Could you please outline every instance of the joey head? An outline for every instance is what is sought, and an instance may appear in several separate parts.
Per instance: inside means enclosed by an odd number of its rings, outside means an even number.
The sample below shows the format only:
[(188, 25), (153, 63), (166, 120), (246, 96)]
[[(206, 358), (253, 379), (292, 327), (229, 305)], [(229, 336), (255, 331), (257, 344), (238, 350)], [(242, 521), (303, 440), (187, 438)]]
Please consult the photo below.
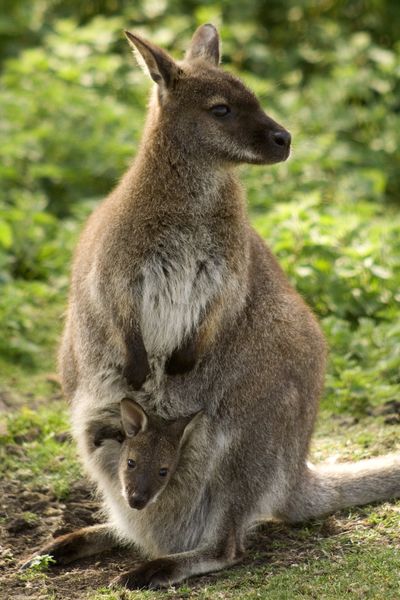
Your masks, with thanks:
[(180, 454), (185, 440), (193, 428), (201, 413), (171, 421), (167, 421), (159, 417), (148, 415), (139, 404), (130, 399), (126, 398), (121, 401), (121, 419), (126, 438), (122, 445), (119, 466), (119, 477), (122, 488), (122, 494), (131, 507), (140, 510), (153, 503), (158, 499), (174, 474), (178, 465)]

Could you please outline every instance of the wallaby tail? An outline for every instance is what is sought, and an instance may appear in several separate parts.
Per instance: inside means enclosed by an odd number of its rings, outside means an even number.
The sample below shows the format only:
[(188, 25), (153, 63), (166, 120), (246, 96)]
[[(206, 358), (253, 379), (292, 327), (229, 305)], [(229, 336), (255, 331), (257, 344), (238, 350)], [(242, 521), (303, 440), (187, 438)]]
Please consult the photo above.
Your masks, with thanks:
[(300, 521), (330, 513), (347, 507), (367, 504), (371, 502), (387, 500), (391, 498), (400, 497), (400, 455), (387, 455), (385, 456), (347, 464), (312, 466), (307, 466), (299, 485), (292, 495), (289, 504), (289, 510), (285, 511), (285, 517), (291, 522)]

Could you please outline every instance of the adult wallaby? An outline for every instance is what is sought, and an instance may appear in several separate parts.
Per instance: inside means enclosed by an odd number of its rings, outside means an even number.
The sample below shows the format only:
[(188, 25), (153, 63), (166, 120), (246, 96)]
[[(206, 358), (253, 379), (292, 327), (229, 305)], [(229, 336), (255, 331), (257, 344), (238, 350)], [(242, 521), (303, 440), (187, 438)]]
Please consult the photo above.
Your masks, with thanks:
[[(110, 196), (92, 214), (81, 237), (74, 262), (67, 320), (60, 355), (60, 369), (65, 392), (71, 403), (73, 430), (85, 467), (102, 494), (110, 522), (62, 537), (43, 549), (62, 563), (109, 548), (111, 536), (138, 547), (152, 559), (115, 580), (129, 587), (169, 585), (189, 576), (220, 569), (240, 559), (247, 529), (262, 517), (299, 521), (345, 507), (400, 495), (400, 460), (394, 456), (353, 465), (311, 469), (306, 460), (324, 377), (325, 342), (314, 316), (288, 282), (268, 248), (249, 224), (243, 192), (233, 169), (240, 163), (269, 164), (285, 160), (290, 152), (290, 134), (265, 114), (255, 96), (235, 77), (219, 68), (219, 34), (211, 24), (198, 28), (184, 60), (178, 63), (160, 48), (129, 32), (127, 38), (156, 85), (152, 95), (143, 140), (133, 165)], [(119, 403), (123, 397), (135, 398), (147, 411), (169, 419), (182, 418), (202, 409), (203, 417), (193, 429), (182, 452), (176, 472), (158, 502), (140, 511), (133, 510), (122, 496), (118, 473), (121, 444), (111, 433), (119, 431)]]

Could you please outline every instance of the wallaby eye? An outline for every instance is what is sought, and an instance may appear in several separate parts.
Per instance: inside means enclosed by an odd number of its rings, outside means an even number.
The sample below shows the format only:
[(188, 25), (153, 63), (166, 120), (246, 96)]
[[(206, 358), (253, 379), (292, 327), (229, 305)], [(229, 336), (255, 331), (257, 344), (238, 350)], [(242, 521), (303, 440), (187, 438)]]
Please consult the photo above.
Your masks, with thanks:
[(161, 468), (159, 472), (160, 477), (166, 477), (167, 473), (168, 473), (168, 469), (166, 468)]
[(221, 105), (216, 105), (212, 107), (210, 109), (213, 115), (220, 118), (224, 117), (230, 113), (231, 109), (227, 105), (219, 104)]
[(127, 463), (128, 467), (128, 468), (133, 469), (136, 467), (136, 462), (132, 459), (128, 459)]

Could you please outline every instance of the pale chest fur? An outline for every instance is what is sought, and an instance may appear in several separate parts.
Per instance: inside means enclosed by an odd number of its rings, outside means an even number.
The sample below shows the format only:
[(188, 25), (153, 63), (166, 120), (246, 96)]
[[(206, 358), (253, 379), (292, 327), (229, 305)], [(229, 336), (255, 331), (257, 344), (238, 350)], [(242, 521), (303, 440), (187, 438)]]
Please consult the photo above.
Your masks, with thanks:
[(168, 355), (182, 343), (186, 337), (195, 332), (201, 323), (210, 304), (222, 293), (227, 276), (227, 266), (224, 259), (211, 243), (202, 243), (192, 238), (180, 239), (184, 236), (175, 235), (165, 243), (160, 244), (142, 266), (141, 273), (140, 321), (141, 331), (146, 349), (150, 356)]

